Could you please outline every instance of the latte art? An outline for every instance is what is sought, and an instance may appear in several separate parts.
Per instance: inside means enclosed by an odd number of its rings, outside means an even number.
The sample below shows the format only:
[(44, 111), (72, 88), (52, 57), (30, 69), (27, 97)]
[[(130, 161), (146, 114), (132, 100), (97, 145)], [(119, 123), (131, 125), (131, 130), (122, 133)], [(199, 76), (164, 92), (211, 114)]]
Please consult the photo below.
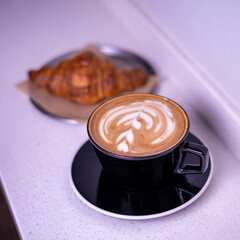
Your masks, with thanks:
[(103, 104), (93, 115), (90, 122), (91, 135), (100, 146), (109, 151), (119, 154), (130, 156), (142, 156), (150, 154), (154, 154), (166, 150), (178, 142), (183, 136), (187, 128), (187, 119), (182, 109), (178, 106), (170, 101), (154, 95), (146, 95), (136, 95), (135, 97), (125, 96), (111, 100), (107, 103)]
[[(127, 106), (123, 105), (108, 112), (106, 114), (99, 122), (99, 132), (102, 139), (108, 143), (111, 143), (116, 145), (119, 151), (135, 153), (144, 151), (144, 149), (136, 149), (136, 142), (139, 136), (144, 137), (143, 134), (148, 138), (147, 144), (157, 144), (163, 141), (170, 136), (173, 132), (175, 128), (175, 122), (171, 110), (165, 105), (157, 101), (150, 100), (146, 100), (142, 102), (136, 102), (128, 104)], [(124, 131), (118, 132), (120, 127)]]

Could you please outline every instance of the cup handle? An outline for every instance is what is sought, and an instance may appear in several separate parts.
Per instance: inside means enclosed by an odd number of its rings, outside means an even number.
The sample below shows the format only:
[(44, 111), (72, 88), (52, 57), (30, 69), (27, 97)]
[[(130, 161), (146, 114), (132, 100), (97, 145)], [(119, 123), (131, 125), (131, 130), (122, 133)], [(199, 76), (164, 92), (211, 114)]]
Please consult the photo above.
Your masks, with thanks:
[[(204, 146), (200, 144), (185, 141), (183, 145), (180, 148), (179, 154), (179, 158), (175, 169), (175, 173), (180, 174), (199, 174), (203, 173), (207, 170), (209, 163), (209, 153), (208, 149)], [(185, 161), (186, 153), (192, 154), (199, 157), (200, 161), (199, 163), (191, 163), (186, 164), (184, 163)]]

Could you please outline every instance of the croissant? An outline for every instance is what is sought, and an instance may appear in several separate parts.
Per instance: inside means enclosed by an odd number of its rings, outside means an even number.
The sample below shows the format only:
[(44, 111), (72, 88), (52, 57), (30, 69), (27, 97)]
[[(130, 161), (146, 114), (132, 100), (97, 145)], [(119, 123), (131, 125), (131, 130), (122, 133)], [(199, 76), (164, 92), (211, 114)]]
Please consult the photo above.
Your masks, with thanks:
[(101, 61), (93, 52), (85, 52), (70, 60), (64, 61), (55, 67), (42, 67), (39, 71), (32, 70), (28, 72), (29, 78), (33, 82), (39, 87), (46, 89), (52, 94), (61, 96), (73, 102), (84, 104), (92, 104), (100, 101), (105, 98), (113, 96), (124, 91), (132, 90), (141, 86), (144, 85), (147, 79), (147, 74), (142, 69), (138, 68), (131, 70), (122, 71), (113, 66), (110, 61)]

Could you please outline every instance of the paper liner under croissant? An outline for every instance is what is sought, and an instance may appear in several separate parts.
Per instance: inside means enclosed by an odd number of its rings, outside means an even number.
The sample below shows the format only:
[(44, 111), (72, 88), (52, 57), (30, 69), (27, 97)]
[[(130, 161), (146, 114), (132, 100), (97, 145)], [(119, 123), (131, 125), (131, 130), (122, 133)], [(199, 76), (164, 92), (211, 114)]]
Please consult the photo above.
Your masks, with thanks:
[[(18, 84), (17, 83), (17, 87), (26, 94), (46, 112), (55, 117), (59, 117), (61, 118), (75, 120), (82, 123), (86, 123), (89, 117), (93, 110), (103, 102), (108, 100), (109, 98), (104, 99), (104, 100), (96, 104), (87, 105), (77, 104), (71, 102), (67, 100), (62, 97), (49, 94), (47, 90), (39, 88), (34, 84), (30, 81), (25, 81)], [(77, 55), (86, 51), (90, 51), (97, 55), (101, 59), (105, 61), (111, 61), (112, 64), (119, 69), (124, 70), (129, 70), (133, 68), (126, 62), (109, 56), (100, 51), (96, 45), (90, 44), (85, 47), (79, 51), (71, 53), (71, 58)], [(155, 75), (150, 75), (144, 85), (131, 91), (123, 92), (117, 95), (122, 95), (132, 93), (151, 93), (155, 86), (160, 81), (160, 77)], [(55, 66), (60, 62), (55, 60), (47, 64), (47, 66)], [(63, 61), (65, 58), (63, 56)]]

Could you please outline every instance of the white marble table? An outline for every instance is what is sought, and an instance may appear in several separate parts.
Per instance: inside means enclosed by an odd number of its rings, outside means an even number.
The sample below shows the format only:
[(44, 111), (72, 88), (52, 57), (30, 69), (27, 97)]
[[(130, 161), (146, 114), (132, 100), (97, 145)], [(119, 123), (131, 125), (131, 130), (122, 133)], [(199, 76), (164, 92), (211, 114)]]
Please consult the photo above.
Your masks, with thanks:
[(197, 201), (184, 210), (162, 218), (138, 221), (123, 220), (106, 216), (91, 209), (79, 200), (71, 188), (69, 179), (72, 160), (81, 145), (88, 139), (85, 125), (72, 125), (61, 122), (48, 117), (36, 110), (25, 95), (16, 89), (15, 84), (27, 78), (26, 72), (31, 68), (39, 67), (47, 61), (56, 56), (65, 52), (82, 47), (89, 42), (108, 43), (129, 49), (149, 59), (160, 73), (160, 64), (147, 53), (146, 49), (135, 35), (131, 33), (125, 25), (119, 22), (112, 12), (102, 2), (96, 1), (12, 1), (0, 2), (1, 45), (0, 74), (1, 83), (0, 104), (1, 119), (0, 124), (1, 141), (0, 148), (0, 177), (18, 229), (22, 239), (195, 239), (239, 239), (240, 233), (240, 191), (239, 187), (240, 177), (240, 163), (208, 124), (204, 120), (185, 95), (170, 78), (162, 81), (156, 89), (156, 93), (170, 97), (180, 103), (188, 112), (191, 122), (191, 131), (204, 141), (211, 151), (215, 166), (213, 178), (208, 189)]

